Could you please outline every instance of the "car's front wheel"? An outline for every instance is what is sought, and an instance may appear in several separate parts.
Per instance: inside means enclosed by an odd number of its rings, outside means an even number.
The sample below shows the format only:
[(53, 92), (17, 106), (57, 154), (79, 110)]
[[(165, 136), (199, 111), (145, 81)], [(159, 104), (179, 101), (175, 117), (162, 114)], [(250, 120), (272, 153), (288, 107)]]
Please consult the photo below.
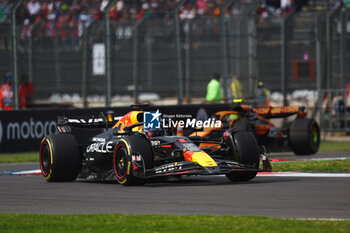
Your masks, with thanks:
[[(234, 155), (234, 160), (240, 164), (247, 165), (253, 169), (258, 169), (259, 167), (260, 158), (259, 147), (257, 142), (253, 134), (249, 132), (238, 132), (232, 135), (233, 140), (232, 149)], [(256, 175), (258, 171), (233, 171), (225, 175), (228, 179), (235, 182), (246, 181), (253, 179)]]
[(50, 182), (65, 182), (74, 181), (77, 177), (79, 173), (81, 165), (81, 157), (78, 145), (76, 140), (74, 136), (69, 134), (59, 134), (55, 135), (50, 135), (45, 137), (42, 141), (39, 156), (41, 172), (45, 179)]
[(125, 185), (142, 185), (145, 183), (145, 179), (140, 178), (133, 175), (133, 169), (132, 165), (130, 161), (130, 156), (137, 154), (141, 156), (146, 169), (153, 168), (153, 155), (151, 145), (146, 138), (139, 136), (129, 136), (131, 137), (126, 137), (120, 140), (117, 144), (114, 151), (113, 162), (113, 166), (116, 178), (119, 183)]

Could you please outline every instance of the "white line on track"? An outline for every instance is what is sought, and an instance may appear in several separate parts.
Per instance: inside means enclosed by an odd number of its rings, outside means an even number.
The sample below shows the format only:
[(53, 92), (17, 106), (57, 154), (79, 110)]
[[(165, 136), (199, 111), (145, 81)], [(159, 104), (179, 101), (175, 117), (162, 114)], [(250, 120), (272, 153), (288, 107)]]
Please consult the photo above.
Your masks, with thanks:
[[(329, 218), (295, 218), (299, 220), (303, 220), (318, 221), (346, 221), (350, 219), (345, 219)], [(291, 219), (289, 218), (283, 218), (286, 219)]]
[(303, 159), (296, 159), (296, 161), (325, 161), (340, 160), (345, 160), (350, 159), (350, 157), (335, 157), (331, 158), (319, 158)]
[[(335, 178), (339, 177), (343, 178), (346, 177), (350, 177), (350, 173), (316, 173), (296, 172), (259, 172), (256, 176), (263, 177), (324, 177)], [(36, 169), (34, 170), (15, 171), (11, 171), (0, 173), (3, 175), (38, 175), (42, 174), (40, 169)], [(219, 176), (223, 176), (225, 175), (221, 175)]]
[(279, 163), (286, 162), (293, 162), (310, 161), (325, 161), (342, 160), (346, 160), (350, 159), (350, 157), (335, 157), (333, 158), (316, 158), (300, 159), (283, 159), (269, 158), (271, 162)]
[(260, 172), (262, 173), (258, 173), (257, 176), (261, 176), (270, 177), (274, 176), (277, 177), (350, 177), (350, 173), (314, 173), (296, 172)]

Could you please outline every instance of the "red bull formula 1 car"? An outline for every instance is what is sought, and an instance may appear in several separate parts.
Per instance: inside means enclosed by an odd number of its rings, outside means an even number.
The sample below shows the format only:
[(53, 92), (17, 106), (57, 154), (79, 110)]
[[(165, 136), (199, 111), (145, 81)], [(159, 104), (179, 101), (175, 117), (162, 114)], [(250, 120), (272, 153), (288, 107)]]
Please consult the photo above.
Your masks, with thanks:
[[(219, 120), (223, 123), (221, 127), (212, 127), (204, 128), (203, 131), (192, 133), (190, 136), (198, 135), (205, 140), (214, 141), (221, 141), (228, 129), (232, 129), (236, 132), (252, 132), (255, 136), (259, 145), (264, 145), (269, 153), (270, 152), (293, 151), (296, 155), (310, 155), (315, 153), (318, 151), (321, 139), (320, 138), (320, 129), (317, 123), (314, 119), (307, 119), (306, 116), (305, 107), (299, 106), (270, 107), (256, 108), (249, 107), (251, 106), (238, 104), (232, 107), (232, 110), (228, 111), (222, 111), (215, 113), (214, 118)], [(271, 121), (271, 119), (282, 118), (286, 118), (292, 116), (296, 116), (292, 123), (284, 127), (276, 127)], [(207, 146), (205, 143), (203, 146)]]
[[(86, 120), (72, 119), (66, 119), (58, 125), (59, 134), (46, 136), (42, 141), (40, 151), (40, 163), (42, 174), (48, 182), (72, 181), (78, 178), (100, 180), (116, 179), (122, 185), (143, 185), (149, 178), (189, 175), (210, 175), (225, 174), (230, 181), (247, 181), (253, 179), (259, 171), (271, 170), (271, 167), (264, 153), (260, 149), (254, 136), (249, 132), (236, 132), (229, 129), (221, 142), (212, 142), (211, 146), (199, 148), (201, 141), (196, 137), (187, 137), (174, 135), (165, 128), (144, 130), (144, 111), (132, 111), (122, 117), (115, 118), (110, 114), (104, 117)], [(89, 130), (100, 129), (100, 133), (89, 136)], [(263, 168), (259, 169), (260, 159), (263, 159)], [(79, 133), (74, 133), (77, 128)]]

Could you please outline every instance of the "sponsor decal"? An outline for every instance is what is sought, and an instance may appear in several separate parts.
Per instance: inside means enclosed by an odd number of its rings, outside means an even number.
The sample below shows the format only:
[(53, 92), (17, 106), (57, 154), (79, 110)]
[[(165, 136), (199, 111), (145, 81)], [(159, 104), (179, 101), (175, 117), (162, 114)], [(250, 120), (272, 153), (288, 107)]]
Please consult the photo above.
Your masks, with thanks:
[(201, 152), (201, 149), (194, 144), (195, 143), (187, 142), (189, 143), (185, 143), (181, 144), (188, 150), (186, 151), (197, 152)]
[[(102, 118), (98, 118), (82, 119), (75, 119), (71, 118), (66, 120), (70, 123), (83, 124), (87, 124), (100, 123), (106, 121)], [(114, 117), (113, 120), (116, 121), (120, 120), (122, 118), (120, 117)]]
[(67, 126), (57, 126), (57, 129), (62, 133), (66, 133), (71, 132), (71, 128)]
[(161, 114), (158, 109), (156, 112), (144, 112), (144, 122), (143, 126), (145, 130), (156, 129), (160, 129), (161, 127)]
[(170, 172), (175, 170), (175, 165), (173, 164), (169, 165), (168, 165), (157, 168), (155, 172), (157, 174), (161, 173)]
[(155, 173), (158, 174), (169, 172), (175, 171), (173, 172), (175, 172), (182, 169), (183, 163), (179, 162), (175, 162), (175, 163), (164, 165), (159, 167), (155, 169)]
[(93, 138), (92, 141), (95, 142), (105, 142), (105, 139), (103, 138)]
[(46, 122), (38, 121), (34, 121), (33, 118), (30, 118), (29, 121), (24, 121), (20, 123), (16, 122), (9, 122), (6, 129), (6, 136), (7, 140), (11, 140), (30, 139), (28, 138), (36, 139), (40, 139), (46, 135), (53, 134), (55, 134), (57, 130), (56, 127), (56, 122), (54, 121), (44, 121)]
[(151, 140), (151, 145), (154, 146), (160, 145), (160, 141), (158, 139), (156, 140)]
[(92, 152), (105, 153), (109, 153), (113, 152), (113, 142), (111, 141), (107, 142), (100, 142), (94, 143), (88, 146), (86, 150), (86, 152)]
[(133, 161), (137, 162), (142, 160), (141, 155), (132, 155), (132, 161)]

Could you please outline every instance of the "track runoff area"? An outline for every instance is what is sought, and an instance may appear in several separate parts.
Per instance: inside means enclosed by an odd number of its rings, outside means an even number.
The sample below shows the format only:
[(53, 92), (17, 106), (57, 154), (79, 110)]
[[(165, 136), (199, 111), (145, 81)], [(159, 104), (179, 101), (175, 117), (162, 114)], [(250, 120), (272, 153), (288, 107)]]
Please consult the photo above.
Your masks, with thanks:
[[(350, 178), (350, 173), (337, 173), (303, 172), (259, 172), (256, 176), (267, 177), (345, 177)], [(311, 158), (302, 158), (298, 159), (290, 158), (282, 158), (284, 157), (276, 158), (271, 158), (270, 161), (273, 164), (280, 164), (293, 162), (297, 162), (320, 161), (324, 161), (345, 160), (350, 159), (350, 152), (348, 157), (340, 156), (342, 157), (335, 157), (325, 158), (321, 157)], [(0, 172), (1, 175), (41, 175), (41, 169), (24, 169), (22, 170), (14, 170), (4, 171)], [(224, 176), (223, 174), (218, 176)]]
[[(140, 214), (179, 214), (242, 215), (308, 219), (329, 219), (333, 220), (350, 219), (349, 202), (350, 190), (349, 173), (317, 173), (281, 172), (259, 173), (257, 177), (249, 182), (237, 183), (232, 183), (222, 176), (186, 176), (180, 181), (160, 181), (148, 183), (144, 186), (136, 187), (125, 187), (114, 182), (97, 182), (81, 180), (65, 183), (48, 183), (42, 178), (38, 163), (28, 163), (26, 164), (0, 164), (0, 185), (7, 189), (0, 189), (0, 212), (36, 213), (53, 214), (109, 213)], [(291, 154), (274, 154), (270, 156), (272, 164), (322, 160), (335, 160), (350, 159), (350, 154), (346, 152), (332, 153), (318, 153), (314, 155), (298, 157)], [(116, 198), (116, 193), (124, 198)], [(43, 203), (43, 193), (45, 193), (45, 200)]]
[[(256, 175), (258, 176), (265, 177), (345, 177), (350, 178), (350, 173), (327, 173), (305, 172), (260, 172)], [(31, 169), (27, 170), (21, 170), (5, 171), (0, 173), (2, 175), (41, 175), (41, 170), (39, 169)], [(350, 159), (350, 156), (349, 158), (343, 157), (338, 157), (340, 158), (330, 159), (311, 159), (309, 160), (305, 159), (299, 161), (325, 161)], [(276, 162), (274, 160), (270, 161), (273, 163), (286, 162), (295, 162), (299, 160), (284, 160)], [(223, 175), (217, 175), (220, 176), (225, 176)]]

